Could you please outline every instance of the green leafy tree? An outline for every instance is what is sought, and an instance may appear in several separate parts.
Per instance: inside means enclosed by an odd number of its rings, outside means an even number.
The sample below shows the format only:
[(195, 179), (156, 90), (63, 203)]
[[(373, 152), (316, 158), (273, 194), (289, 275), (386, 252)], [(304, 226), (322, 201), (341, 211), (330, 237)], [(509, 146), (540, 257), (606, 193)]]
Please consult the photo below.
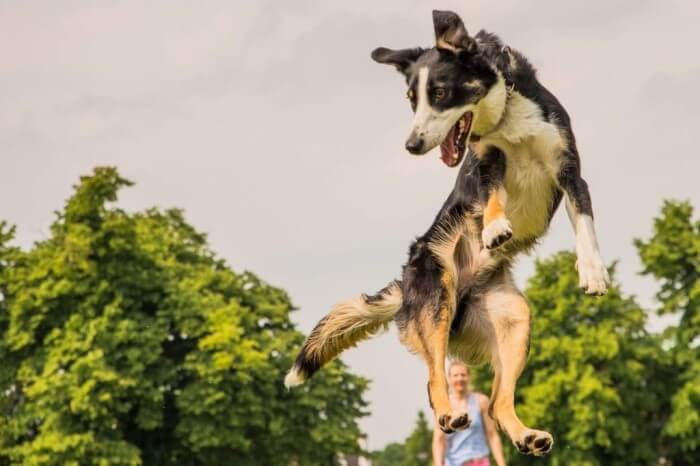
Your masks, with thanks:
[(383, 450), (373, 452), (372, 457), (372, 462), (373, 466), (402, 466), (406, 460), (406, 456), (405, 445), (402, 443), (393, 442), (388, 444), (387, 444)]
[(423, 411), (419, 411), (414, 429), (404, 443), (392, 443), (386, 446), (384, 449), (373, 454), (373, 466), (430, 466), (432, 463), (432, 429), (429, 424)]
[(430, 466), (432, 463), (432, 429), (429, 424), (423, 411), (419, 411), (414, 429), (405, 442), (406, 459), (401, 466)]
[(301, 389), (286, 391), (281, 380), (302, 337), (288, 318), (292, 307), (286, 292), (265, 283), (252, 273), (235, 273), (208, 248), (205, 236), (186, 223), (180, 210), (152, 210), (131, 214), (113, 206), (119, 189), (131, 184), (111, 168), (100, 168), (82, 180), (51, 227), (51, 236), (25, 252), (11, 245), (14, 230), (3, 223), (0, 228), (0, 398), (0, 462), (30, 466), (193, 465), (334, 465), (338, 452), (357, 453), (359, 430), (356, 420), (364, 414), (366, 381), (349, 373), (340, 362), (331, 365)]
[(666, 330), (665, 335), (674, 370), (674, 376), (664, 379), (670, 391), (671, 406), (669, 418), (663, 429), (669, 456), (673, 465), (700, 465), (700, 221), (693, 220), (693, 209), (689, 203), (667, 201), (664, 205), (660, 216), (655, 219), (651, 239), (635, 241), (644, 267), (643, 273), (654, 277), (660, 281), (660, 289), (656, 296), (660, 306), (657, 313), (679, 315), (679, 324)]
[[(568, 252), (561, 252), (548, 259), (537, 262), (534, 276), (529, 280), (526, 292), (533, 313), (531, 348), (526, 368), (519, 381), (516, 404), (519, 415), (526, 424), (549, 430), (554, 436), (555, 446), (547, 460), (520, 455), (506, 441), (509, 466), (546, 463), (557, 466), (610, 466), (653, 465), (659, 455), (659, 432), (665, 380), (659, 376), (664, 367), (660, 341), (645, 330), (646, 314), (632, 298), (623, 296), (612, 272), (613, 283), (604, 297), (588, 297), (578, 287), (578, 278), (574, 268), (575, 256)], [(476, 371), (475, 384), (481, 389), (488, 384), (486, 370)]]

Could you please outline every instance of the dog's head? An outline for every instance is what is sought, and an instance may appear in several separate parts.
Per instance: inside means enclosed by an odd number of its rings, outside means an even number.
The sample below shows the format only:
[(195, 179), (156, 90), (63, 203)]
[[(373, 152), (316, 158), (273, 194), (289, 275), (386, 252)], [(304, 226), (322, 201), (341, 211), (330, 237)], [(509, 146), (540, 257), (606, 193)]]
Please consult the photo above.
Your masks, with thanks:
[(436, 46), (428, 49), (418, 48), (395, 50), (379, 47), (372, 52), (372, 58), (379, 63), (394, 65), (406, 78), (408, 89), (407, 95), (415, 115), (412, 129), (406, 143), (406, 149), (413, 154), (424, 154), (439, 144), (441, 148), (441, 160), (450, 167), (457, 166), (465, 155), (469, 137), (476, 122), (482, 115), (480, 103), (498, 81), (498, 75), (480, 52), (478, 44), (468, 33), (460, 17), (453, 12), (432, 11), (436, 38)]

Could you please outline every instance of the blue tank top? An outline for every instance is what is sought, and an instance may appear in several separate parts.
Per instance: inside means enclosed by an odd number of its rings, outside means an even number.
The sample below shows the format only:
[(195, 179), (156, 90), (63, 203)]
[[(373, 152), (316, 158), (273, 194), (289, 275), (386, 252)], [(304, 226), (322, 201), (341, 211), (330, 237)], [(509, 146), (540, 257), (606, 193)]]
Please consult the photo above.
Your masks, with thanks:
[(456, 432), (448, 435), (447, 448), (445, 458), (446, 462), (445, 466), (461, 466), (468, 461), (489, 456), (490, 451), (486, 439), (483, 422), (477, 397), (470, 393), (467, 402), (467, 411), (471, 420), (471, 426), (465, 430)]

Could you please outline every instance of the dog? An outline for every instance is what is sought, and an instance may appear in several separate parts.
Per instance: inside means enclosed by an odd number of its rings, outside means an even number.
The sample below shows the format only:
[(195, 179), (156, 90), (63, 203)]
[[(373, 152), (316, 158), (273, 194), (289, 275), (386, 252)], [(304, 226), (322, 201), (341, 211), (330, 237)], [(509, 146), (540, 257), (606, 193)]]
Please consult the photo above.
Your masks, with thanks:
[(470, 421), (466, 413), (451, 412), (444, 364), (448, 355), (474, 365), (489, 361), (495, 371), (489, 412), (520, 452), (540, 456), (549, 452), (554, 442), (549, 432), (529, 428), (519, 420), (514, 407), (514, 391), (529, 352), (530, 312), (527, 302), (512, 280), (511, 265), (517, 254), (530, 250), (547, 230), (554, 213), (563, 199), (575, 233), (579, 284), (588, 294), (605, 294), (609, 278), (598, 248), (589, 189), (581, 175), (580, 160), (569, 116), (557, 99), (537, 79), (535, 69), (521, 53), (505, 45), (496, 35), (483, 30), (470, 37), (459, 15), (448, 11), (433, 11), (436, 45), (430, 48), (374, 49), (372, 57), (377, 63), (393, 65), (405, 78), (408, 86), (407, 97), (414, 113), (413, 125), (405, 145), (408, 152), (420, 156), (439, 145), (442, 161), (450, 167), (459, 167), (456, 184), (428, 230), (412, 244), (400, 281), (394, 281), (374, 295), (363, 295), (337, 304), (313, 329), (285, 380), (287, 387), (300, 384), (342, 351), (386, 328), (391, 321), (396, 322), (402, 343), (425, 360), (429, 373), (428, 396), (441, 430), (448, 433), (468, 427)]

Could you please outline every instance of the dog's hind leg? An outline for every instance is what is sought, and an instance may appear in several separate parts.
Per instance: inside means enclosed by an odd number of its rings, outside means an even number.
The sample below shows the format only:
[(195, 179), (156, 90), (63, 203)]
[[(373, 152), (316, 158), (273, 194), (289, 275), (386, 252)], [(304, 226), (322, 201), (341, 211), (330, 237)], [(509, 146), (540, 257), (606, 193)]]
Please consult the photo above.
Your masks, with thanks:
[[(396, 318), (402, 342), (412, 351), (421, 355), (428, 366), (428, 389), (430, 402), (442, 431), (450, 432), (467, 428), (470, 423), (467, 413), (453, 413), (449, 399), (445, 363), (451, 328), (456, 309), (457, 289), (460, 278), (460, 272), (470, 262), (467, 232), (478, 232), (475, 222), (455, 208), (454, 212), (444, 215), (439, 225), (434, 225), (426, 236), (430, 239), (420, 238), (412, 245), (408, 263), (404, 268), (402, 280), (402, 294), (404, 298), (401, 309)], [(478, 236), (473, 242), (478, 246)]]
[(486, 311), (494, 331), (491, 343), (492, 361), (495, 376), (493, 384), (490, 413), (501, 428), (507, 433), (518, 450), (522, 453), (540, 456), (549, 452), (553, 444), (552, 436), (547, 432), (531, 429), (523, 424), (517, 416), (514, 405), (514, 394), (517, 380), (524, 368), (529, 348), (530, 316), (529, 305), (507, 276), (506, 283), (497, 286), (486, 293), (485, 298)]
[[(448, 396), (448, 388), (445, 370), (445, 361), (451, 324), (454, 313), (454, 305), (452, 299), (446, 296), (451, 293), (443, 293), (437, 310), (428, 305), (417, 311), (417, 318), (408, 322), (405, 328), (400, 329), (402, 342), (410, 349), (422, 356), (428, 367), (428, 394), (430, 403), (442, 431), (449, 433), (467, 428), (470, 423), (467, 413), (452, 413), (451, 405)], [(443, 287), (454, 287), (450, 274), (445, 273), (442, 280)]]

